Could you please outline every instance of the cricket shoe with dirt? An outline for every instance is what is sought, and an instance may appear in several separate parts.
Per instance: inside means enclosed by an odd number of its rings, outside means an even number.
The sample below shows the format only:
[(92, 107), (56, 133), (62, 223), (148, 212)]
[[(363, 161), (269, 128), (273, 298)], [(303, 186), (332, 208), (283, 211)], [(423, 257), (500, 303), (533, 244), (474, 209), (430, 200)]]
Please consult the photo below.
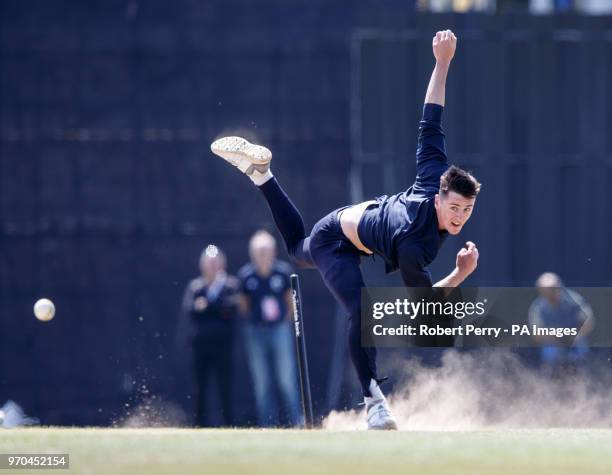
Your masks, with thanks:
[(211, 144), (211, 151), (234, 166), (247, 175), (251, 176), (256, 172), (263, 175), (269, 172), (270, 164), (272, 157), (271, 151), (265, 147), (258, 145), (252, 144), (243, 138), (235, 136), (231, 136), (218, 139)]
[(398, 428), (395, 420), (388, 405), (387, 401), (375, 380), (371, 380), (370, 389), (371, 397), (365, 397), (364, 400), (366, 408), (366, 415), (368, 430), (397, 430)]
[[(387, 402), (384, 398), (383, 400), (374, 400), (366, 403), (367, 420), (368, 430), (397, 430), (398, 428), (395, 420), (388, 406)], [(365, 399), (371, 399), (370, 397)]]

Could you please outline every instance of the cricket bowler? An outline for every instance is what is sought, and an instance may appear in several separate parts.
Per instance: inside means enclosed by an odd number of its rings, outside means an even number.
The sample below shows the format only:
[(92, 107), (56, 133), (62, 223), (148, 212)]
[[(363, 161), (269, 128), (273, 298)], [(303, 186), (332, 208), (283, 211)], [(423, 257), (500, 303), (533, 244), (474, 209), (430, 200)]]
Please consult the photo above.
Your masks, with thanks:
[(376, 349), (361, 346), (361, 289), (365, 286), (360, 267), (361, 256), (380, 255), (384, 260), (387, 272), (399, 270), (406, 287), (457, 287), (475, 270), (478, 260), (478, 251), (474, 243), (469, 242), (457, 253), (455, 269), (434, 285), (427, 267), (434, 259), (448, 234), (457, 235), (472, 214), (481, 184), (469, 173), (448, 163), (441, 120), (445, 104), (445, 88), (448, 71), (456, 49), (457, 38), (451, 30), (437, 32), (432, 43), (436, 63), (427, 89), (422, 118), (419, 126), (416, 159), (417, 176), (412, 186), (398, 195), (377, 197), (373, 200), (335, 210), (317, 222), (307, 237), (301, 215), (274, 177), (270, 169), (272, 154), (267, 148), (252, 144), (240, 137), (224, 137), (211, 144), (212, 151), (245, 173), (261, 191), (268, 204), (275, 222), (285, 242), (289, 254), (299, 267), (318, 269), (326, 285), (349, 317), (349, 347), (352, 361), (362, 386), (369, 429), (398, 429), (380, 386), (376, 368)]

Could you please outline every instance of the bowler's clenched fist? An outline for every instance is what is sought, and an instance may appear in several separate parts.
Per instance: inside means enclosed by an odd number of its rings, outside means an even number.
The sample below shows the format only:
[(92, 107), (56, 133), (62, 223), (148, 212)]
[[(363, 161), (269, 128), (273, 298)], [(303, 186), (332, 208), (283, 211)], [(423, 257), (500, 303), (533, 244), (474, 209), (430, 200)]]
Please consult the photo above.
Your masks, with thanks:
[(453, 58), (456, 50), (457, 39), (454, 33), (450, 30), (446, 30), (442, 31), (438, 31), (433, 39), (433, 53), (438, 63), (449, 64)]
[(456, 259), (456, 266), (459, 271), (460, 272), (467, 277), (469, 275), (476, 269), (479, 255), (478, 250), (473, 242), (469, 241), (466, 243), (466, 247), (462, 248), (458, 253)]

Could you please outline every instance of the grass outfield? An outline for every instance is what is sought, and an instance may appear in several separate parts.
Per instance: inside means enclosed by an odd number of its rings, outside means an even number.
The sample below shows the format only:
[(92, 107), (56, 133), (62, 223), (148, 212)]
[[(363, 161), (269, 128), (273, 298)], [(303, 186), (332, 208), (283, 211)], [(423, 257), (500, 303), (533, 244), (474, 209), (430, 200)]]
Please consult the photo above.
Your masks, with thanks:
[[(581, 474), (612, 474), (612, 430), (501, 430), (458, 432), (351, 432), (272, 430), (110, 429), (32, 428), (0, 430), (0, 453), (70, 453), (70, 473), (89, 474), (227, 474), (234, 473), (271, 475), (276, 474), (379, 474), (402, 473), (455, 475), (460, 474), (536, 474), (540, 475)], [(31, 473), (20, 469), (17, 473)]]

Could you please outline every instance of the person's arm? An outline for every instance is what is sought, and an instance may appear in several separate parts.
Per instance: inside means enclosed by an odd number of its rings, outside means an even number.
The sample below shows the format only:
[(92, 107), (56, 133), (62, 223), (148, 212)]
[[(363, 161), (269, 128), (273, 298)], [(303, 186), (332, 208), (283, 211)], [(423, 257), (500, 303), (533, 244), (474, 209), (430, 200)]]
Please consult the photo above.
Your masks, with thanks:
[(423, 252), (417, 245), (411, 243), (406, 240), (399, 243), (397, 250), (398, 263), (402, 279), (406, 287), (413, 288), (432, 288), (432, 283), (431, 276), (429, 272), (425, 267)]
[(220, 294), (217, 302), (222, 312), (229, 318), (240, 315), (241, 305), (241, 301), (240, 284), (238, 279), (232, 276), (228, 276), (227, 280), (225, 283), (224, 288)]
[(246, 319), (250, 318), (251, 304), (251, 298), (247, 289), (246, 282), (248, 275), (247, 271), (248, 267), (246, 265), (238, 270), (237, 276), (239, 283), (239, 312), (242, 318)]
[(473, 242), (468, 241), (465, 247), (458, 252), (456, 259), (456, 266), (450, 274), (435, 284), (434, 287), (454, 288), (458, 286), (476, 269), (479, 256), (478, 250)]
[(285, 318), (289, 321), (293, 320), (293, 302), (292, 289), (289, 288), (285, 293), (285, 296), (284, 296), (287, 308), (287, 313)]
[(456, 266), (450, 274), (433, 285), (430, 274), (425, 267), (422, 252), (417, 246), (408, 243), (404, 246), (401, 242), (398, 247), (398, 261), (402, 278), (406, 287), (438, 287), (453, 288), (458, 286), (476, 269), (479, 256), (478, 250), (473, 242), (468, 241), (465, 247), (460, 250), (456, 257)]
[(433, 51), (436, 63), (430, 79), (426, 94), (422, 118), (419, 127), (416, 158), (417, 164), (417, 177), (415, 183), (415, 191), (438, 192), (440, 175), (448, 168), (448, 161), (446, 153), (445, 138), (441, 123), (445, 102), (445, 87), (449, 69), (456, 47), (456, 37), (449, 29), (442, 32), (438, 32), (433, 39)]
[(432, 44), (433, 52), (436, 62), (427, 90), (425, 100), (425, 104), (436, 104), (443, 107), (445, 106), (445, 91), (446, 81), (450, 64), (454, 56), (456, 49), (457, 38), (451, 30), (438, 31), (433, 39)]
[(250, 316), (250, 309), (251, 305), (250, 301), (250, 297), (242, 290), (239, 295), (239, 312), (242, 318), (248, 319)]
[(188, 346), (190, 337), (191, 313), (193, 306), (193, 293), (192, 286), (190, 283), (185, 290), (181, 304), (175, 337), (175, 342), (178, 348), (182, 349)]
[(190, 282), (185, 289), (181, 303), (181, 314), (188, 316), (191, 312), (193, 308), (194, 292)]
[(570, 297), (578, 306), (579, 318), (582, 322), (576, 338), (576, 341), (584, 340), (593, 330), (595, 326), (595, 320), (593, 315), (593, 311), (590, 305), (586, 302), (582, 296), (568, 289), (567, 290)]
[(294, 270), (290, 264), (286, 262), (282, 261), (277, 261), (277, 266), (282, 272), (284, 282), (284, 286), (285, 290), (283, 297), (285, 301), (286, 309), (286, 313), (285, 317), (287, 321), (293, 321), (293, 295), (291, 285), (291, 276), (294, 272)]
[[(591, 312), (581, 326), (578, 332), (576, 340), (583, 339), (592, 332), (595, 326), (594, 316)], [(589, 309), (590, 311), (590, 306)]]

